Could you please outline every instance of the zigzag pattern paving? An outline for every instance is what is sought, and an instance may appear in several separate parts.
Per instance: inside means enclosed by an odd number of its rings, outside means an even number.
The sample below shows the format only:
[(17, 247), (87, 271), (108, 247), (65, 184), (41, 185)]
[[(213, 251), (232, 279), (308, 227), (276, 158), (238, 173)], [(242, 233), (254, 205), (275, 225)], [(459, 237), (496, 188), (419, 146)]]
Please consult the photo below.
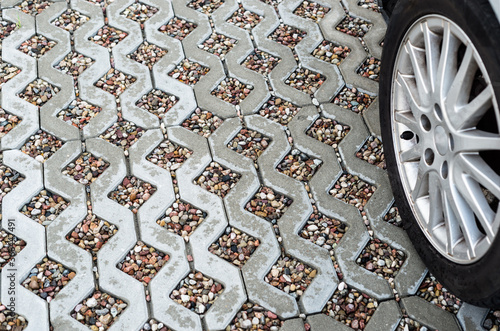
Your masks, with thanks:
[[(385, 23), (372, 1), (344, 0), (231, 0), (217, 1), (185, 0), (1, 0), (0, 7), (1, 70), (0, 77), (0, 166), (1, 180), (0, 329), (31, 330), (289, 330), (419, 330), (483, 330), (481, 323), (489, 311), (468, 305), (451, 296), (427, 272), (401, 227), (386, 174), (378, 117), (378, 74)], [(15, 300), (15, 313), (7, 309), (10, 300)], [(16, 294), (13, 298), (8, 286), (14, 286)]]

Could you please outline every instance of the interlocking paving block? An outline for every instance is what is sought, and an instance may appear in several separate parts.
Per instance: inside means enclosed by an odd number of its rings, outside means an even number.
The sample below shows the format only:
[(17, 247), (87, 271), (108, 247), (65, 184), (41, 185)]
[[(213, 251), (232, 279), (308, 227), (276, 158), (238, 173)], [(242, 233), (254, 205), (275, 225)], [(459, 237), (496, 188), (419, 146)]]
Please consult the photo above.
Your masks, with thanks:
[(488, 309), (486, 308), (478, 307), (471, 305), (467, 303), (463, 303), (463, 304), (456, 316), (461, 327), (465, 330), (478, 330), (476, 331), (485, 330), (481, 326), (486, 317), (488, 313)]
[(438, 330), (456, 330), (460, 328), (454, 317), (454, 315), (438, 307), (427, 302), (421, 298), (414, 296), (402, 298), (401, 301), (409, 317), (431, 328)]

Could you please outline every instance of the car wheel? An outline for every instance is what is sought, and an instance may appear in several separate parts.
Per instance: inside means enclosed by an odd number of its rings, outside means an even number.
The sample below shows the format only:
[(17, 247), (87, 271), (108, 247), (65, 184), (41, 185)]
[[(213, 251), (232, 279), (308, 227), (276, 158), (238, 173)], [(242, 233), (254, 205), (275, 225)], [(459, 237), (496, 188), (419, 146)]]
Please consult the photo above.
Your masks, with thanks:
[(500, 98), (500, 24), (487, 0), (469, 1), (443, 0), (401, 0), (395, 8), (385, 37), (380, 84), (380, 114), (382, 135), (390, 179), (396, 201), (406, 229), (416, 249), (430, 270), (446, 288), (465, 301), (481, 306), (500, 307), (500, 215), (498, 211), (500, 194), (500, 116), (498, 102)]

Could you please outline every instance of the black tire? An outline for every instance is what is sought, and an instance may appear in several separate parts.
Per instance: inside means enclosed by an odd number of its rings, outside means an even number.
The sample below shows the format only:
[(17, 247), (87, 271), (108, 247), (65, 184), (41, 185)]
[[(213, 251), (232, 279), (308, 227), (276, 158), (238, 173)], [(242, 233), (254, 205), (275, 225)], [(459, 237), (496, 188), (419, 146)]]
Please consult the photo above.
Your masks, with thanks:
[(400, 0), (395, 8), (386, 34), (382, 59), (382, 69), (380, 81), (380, 116), (382, 135), (390, 180), (398, 208), (406, 230), (416, 249), (432, 274), (449, 290), (463, 300), (475, 305), (492, 308), (500, 308), (500, 235), (496, 236), (490, 249), (481, 259), (474, 263), (466, 265), (455, 263), (443, 256), (433, 246), (422, 231), (415, 218), (406, 197), (397, 164), (393, 142), (393, 127), (390, 113), (392, 108), (391, 104), (393, 71), (399, 47), (406, 33), (415, 21), (428, 14), (437, 14), (447, 17), (458, 25), (469, 36), (484, 62), (487, 71), (493, 83), (496, 99), (500, 101), (500, 24), (488, 0), (471, 0), (467, 1), (447, 0)]

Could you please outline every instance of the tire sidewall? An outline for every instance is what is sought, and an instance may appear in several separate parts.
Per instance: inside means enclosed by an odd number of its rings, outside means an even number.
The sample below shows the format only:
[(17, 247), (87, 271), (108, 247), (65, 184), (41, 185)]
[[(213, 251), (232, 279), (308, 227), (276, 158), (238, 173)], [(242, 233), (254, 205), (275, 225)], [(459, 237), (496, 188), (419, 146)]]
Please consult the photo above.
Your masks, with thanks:
[(380, 116), (384, 146), (391, 183), (398, 207), (406, 229), (417, 250), (429, 269), (440, 281), (449, 290), (464, 300), (474, 304), (491, 306), (500, 304), (500, 234), (496, 237), (490, 250), (477, 262), (469, 265), (460, 265), (452, 262), (440, 254), (426, 238), (414, 217), (408, 202), (400, 179), (401, 175), (397, 166), (392, 135), (393, 131), (391, 115), (393, 68), (398, 52), (399, 47), (407, 31), (417, 19), (429, 14), (438, 14), (446, 17), (453, 21), (466, 32), (482, 58), (494, 88), (497, 101), (500, 100), (500, 43), (500, 24), (487, 0), (468, 1), (446, 0), (401, 0), (395, 8), (387, 31), (382, 58), (383, 66), (388, 66), (382, 69), (380, 80)]

